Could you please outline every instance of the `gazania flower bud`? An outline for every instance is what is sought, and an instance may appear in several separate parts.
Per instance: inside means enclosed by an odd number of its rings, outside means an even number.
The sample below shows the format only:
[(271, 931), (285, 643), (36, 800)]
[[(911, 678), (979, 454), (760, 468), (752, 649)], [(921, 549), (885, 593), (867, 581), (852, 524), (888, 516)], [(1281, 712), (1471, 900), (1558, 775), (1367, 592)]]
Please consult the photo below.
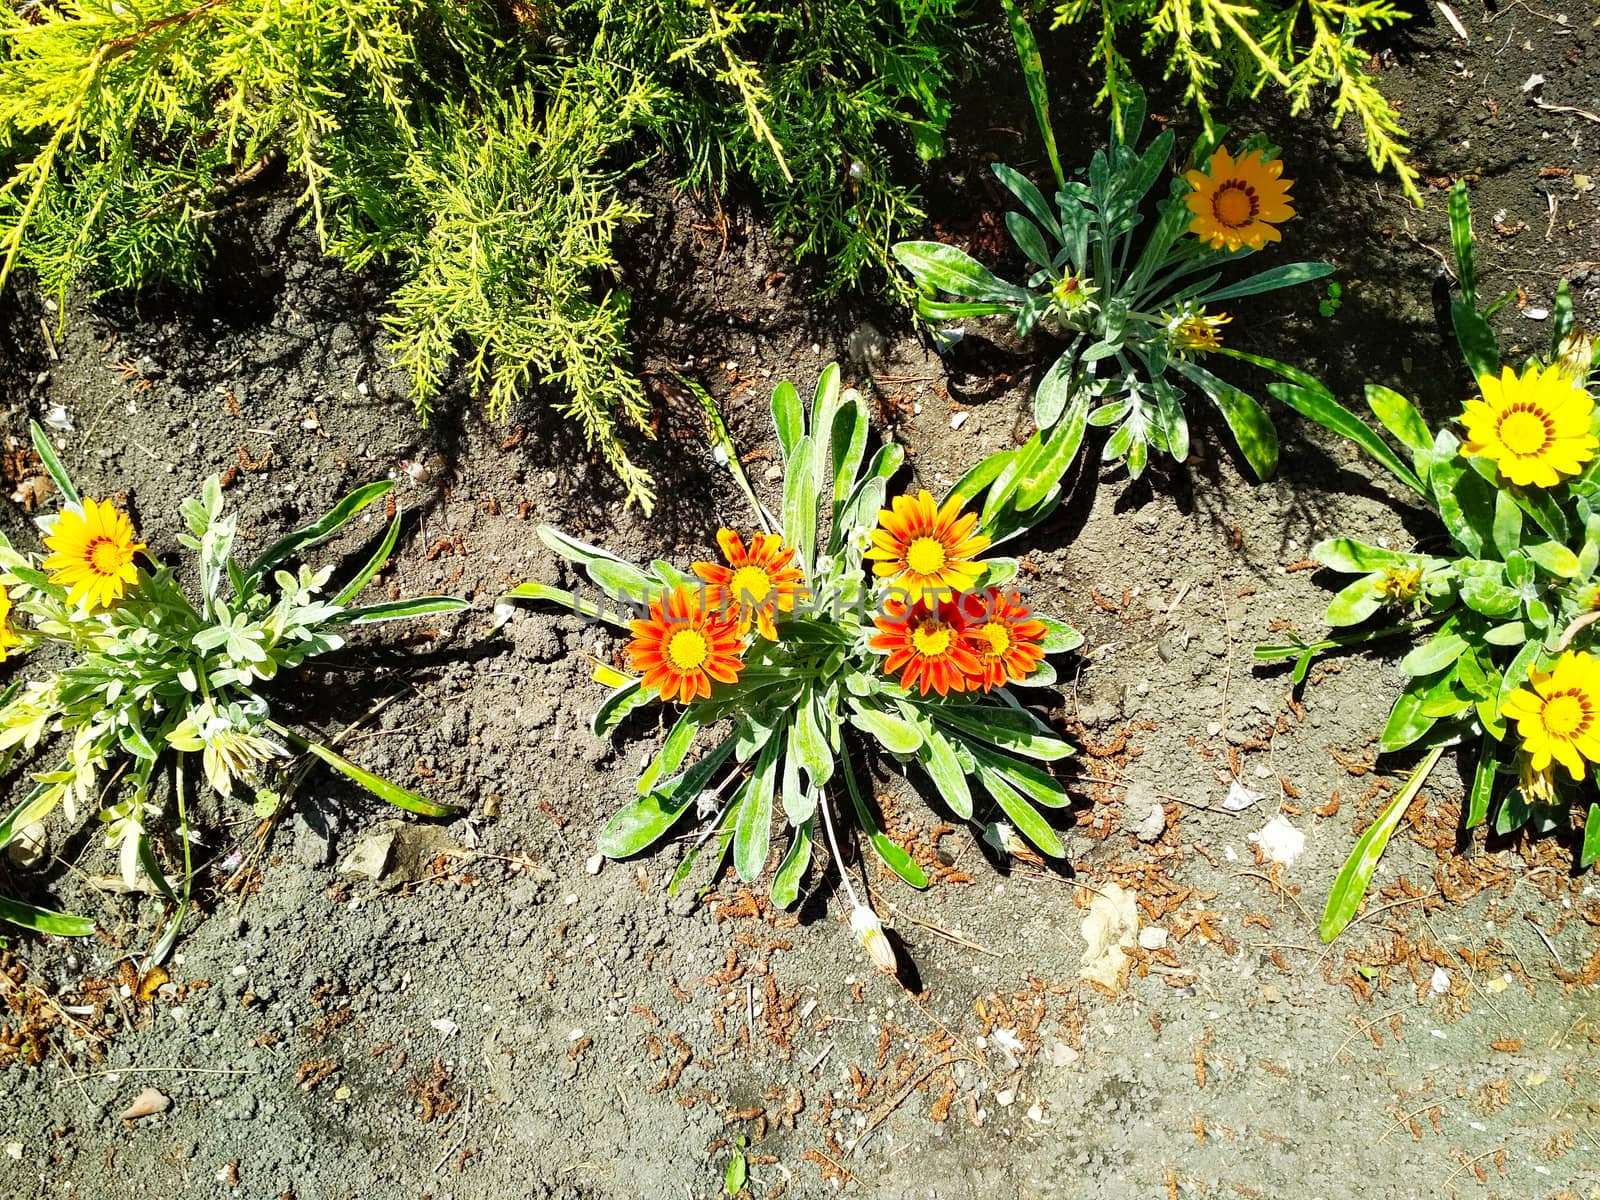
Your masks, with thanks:
[(1559, 345), (1557, 365), (1563, 374), (1575, 380), (1581, 385), (1587, 380), (1595, 358), (1596, 338), (1580, 326), (1575, 328), (1564, 337)]
[(867, 952), (875, 967), (887, 974), (894, 974), (898, 968), (895, 953), (883, 930), (881, 922), (871, 909), (863, 905), (857, 905), (852, 912), (850, 920), (851, 928)]

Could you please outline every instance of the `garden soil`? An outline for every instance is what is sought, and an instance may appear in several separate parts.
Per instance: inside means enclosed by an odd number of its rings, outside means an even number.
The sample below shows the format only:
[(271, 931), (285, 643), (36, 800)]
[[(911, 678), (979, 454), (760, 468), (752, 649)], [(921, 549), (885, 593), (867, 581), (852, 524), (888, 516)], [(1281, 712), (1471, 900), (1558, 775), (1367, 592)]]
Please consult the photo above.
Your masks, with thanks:
[[(780, 377), (808, 389), (834, 358), (870, 401), (879, 435), (906, 445), (912, 483), (938, 492), (983, 454), (1021, 440), (1042, 355), (994, 327), (973, 325), (947, 358), (933, 353), (899, 313), (818, 300), (754, 213), (645, 187), (654, 215), (626, 245), (640, 356), (656, 402), (656, 513), (624, 509), (612, 480), (548, 410), (531, 405), (492, 425), (464, 382), (418, 427), (380, 326), (384, 280), (339, 274), (281, 204), (229, 217), (217, 273), (200, 297), (74, 303), (63, 322), (18, 288), (4, 300), (4, 428), (21, 438), (28, 416), (54, 419), (66, 462), (86, 491), (122, 499), (155, 552), (176, 552), (179, 498), (220, 472), (249, 546), (314, 516), (356, 483), (395, 477), (405, 536), (373, 594), (460, 593), (470, 614), (385, 627), (274, 688), (279, 714), (337, 742), (358, 763), (469, 810), (453, 823), (406, 818), (321, 770), (307, 775), (287, 816), (265, 824), (243, 803), (200, 802), (197, 903), (161, 987), (134, 969), (162, 926), (164, 904), (107, 886), (116, 869), (96, 821), (54, 822), (44, 864), (0, 869), (5, 892), (92, 915), (100, 934), (74, 943), (6, 937), (0, 1192), (7, 1197), (502, 1198), (716, 1197), (741, 1153), (750, 1196), (1253, 1198), (1600, 1198), (1600, 899), (1592, 876), (1573, 874), (1574, 837), (1491, 839), (1461, 830), (1462, 763), (1448, 758), (1400, 826), (1361, 918), (1330, 947), (1315, 922), (1343, 855), (1415, 763), (1376, 755), (1375, 736), (1401, 680), (1392, 653), (1327, 658), (1300, 690), (1251, 648), (1293, 630), (1316, 637), (1331, 583), (1306, 561), (1310, 545), (1330, 534), (1427, 547), (1441, 532), (1349, 449), (1282, 411), (1279, 478), (1257, 485), (1214, 426), (1198, 428), (1196, 458), (1136, 482), (1092, 462), (1023, 560), (1028, 597), (1086, 634), (1060, 685), (1031, 698), (1083, 748), (1064, 768), (1079, 800), (1062, 818), (1070, 862), (1055, 868), (998, 856), (913, 783), (871, 767), (893, 833), (938, 879), (921, 893), (864, 864), (905, 965), (899, 980), (876, 974), (849, 934), (835, 875), (813, 873), (798, 912), (777, 911), (725, 873), (667, 893), (685, 842), (628, 863), (596, 858), (596, 830), (627, 797), (662, 728), (636, 717), (614, 743), (590, 735), (592, 659), (613, 660), (617, 638), (569, 614), (525, 606), (496, 630), (495, 599), (514, 582), (571, 579), (534, 533), (549, 522), (627, 556), (690, 562), (747, 515), (674, 372), (709, 388), (769, 505), (776, 491), (766, 398)], [(1240, 103), (1233, 120), (1282, 140), (1299, 211), (1280, 254), (1335, 261), (1343, 296), (1327, 317), (1309, 287), (1237, 309), (1232, 344), (1307, 364), (1353, 405), (1368, 378), (1399, 388), (1443, 420), (1470, 392), (1436, 303), (1448, 287), (1444, 186), (1471, 181), (1486, 296), (1516, 291), (1497, 323), (1513, 345), (1539, 346), (1558, 278), (1572, 278), (1580, 320), (1600, 327), (1600, 85), (1592, 7), (1466, 2), (1462, 41), (1433, 8), (1375, 48), (1427, 178), (1420, 212), (1366, 166), (1355, 132)], [(987, 160), (1040, 169), (1010, 65), (992, 69), (959, 109), (951, 154), (926, 179), (942, 237), (995, 253)], [(1136, 896), (1142, 936), (1112, 989), (1082, 980), (1085, 917), (1116, 885)], [(1084, 85), (1065, 87), (1056, 111), (1076, 155), (1102, 124)], [(326, 553), (355, 557), (381, 529), (376, 514)], [(4, 506), (9, 537), (34, 536), (20, 505)], [(1222, 804), (1234, 784), (1260, 797), (1239, 812)], [(164, 1111), (121, 1117), (150, 1088)]]

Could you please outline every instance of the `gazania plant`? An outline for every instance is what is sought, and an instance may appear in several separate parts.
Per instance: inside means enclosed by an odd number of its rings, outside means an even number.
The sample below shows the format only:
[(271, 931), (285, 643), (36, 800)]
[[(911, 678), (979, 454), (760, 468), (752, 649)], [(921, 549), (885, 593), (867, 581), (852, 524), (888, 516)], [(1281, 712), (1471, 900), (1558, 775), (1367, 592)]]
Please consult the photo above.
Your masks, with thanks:
[[(0, 754), (7, 769), (19, 755), (47, 750), (55, 765), (31, 774), (34, 785), (20, 805), (0, 822), (0, 849), (61, 808), (70, 823), (84, 810), (97, 811), (130, 887), (143, 875), (174, 908), (151, 959), (157, 963), (172, 948), (187, 908), (193, 874), (185, 777), (190, 754), (197, 754), (206, 783), (225, 798), (241, 787), (273, 800), (278, 769), (293, 756), (309, 752), (392, 804), (426, 815), (445, 816), (453, 810), (379, 778), (272, 718), (267, 692), (275, 677), (344, 644), (344, 631), (352, 626), (465, 609), (464, 600), (435, 596), (357, 606), (352, 602), (386, 563), (399, 533), (398, 516), (363, 566), (342, 583), (331, 585), (332, 568), (287, 570), (290, 561), (329, 539), (394, 485), (382, 481), (356, 489), (319, 520), (278, 540), (247, 564), (233, 558), (237, 518), (226, 512), (216, 476), (180, 507), (189, 531), (179, 541), (194, 557), (195, 595), (180, 587), (174, 567), (151, 557), (128, 515), (108, 500), (80, 496), (42, 429), (32, 426), (33, 443), (65, 502), (60, 512), (39, 519), (46, 556), (41, 559), (0, 537), (0, 659), (46, 647), (58, 649), (48, 672), (17, 678), (0, 698)], [(91, 935), (93, 921), (0, 897), (0, 918), (43, 933)], [(164, 796), (175, 803), (184, 873), (177, 887), (168, 881), (151, 834), (165, 816)], [(173, 768), (170, 794), (156, 773), (164, 762)]]
[[(1169, 129), (1138, 150), (1145, 115), (1145, 97), (1134, 88), (1112, 128), (1109, 147), (1094, 155), (1086, 172), (1069, 179), (1057, 154), (1038, 51), (1028, 25), (1008, 2), (1015, 37), (1054, 179), (1052, 198), (1016, 169), (996, 163), (995, 175), (1021, 206), (1004, 223), (1032, 271), (1021, 285), (1003, 280), (958, 247), (931, 241), (901, 242), (893, 252), (921, 288), (919, 313), (937, 326), (994, 316), (1010, 317), (1020, 335), (1040, 334), (1060, 345), (1034, 392), (1034, 419), (1046, 438), (1056, 437), (1052, 460), (1070, 467), (1088, 426), (1114, 427), (1102, 450), (1105, 460), (1123, 460), (1134, 477), (1145, 471), (1152, 449), (1182, 462), (1189, 454), (1190, 432), (1183, 397), (1196, 388), (1216, 406), (1253, 471), (1263, 479), (1275, 470), (1278, 448), (1274, 425), (1260, 402), (1212, 370), (1218, 360), (1247, 363), (1297, 382), (1304, 374), (1283, 363), (1228, 346), (1235, 316), (1222, 307), (1231, 301), (1322, 278), (1334, 269), (1327, 263), (1290, 262), (1225, 283), (1226, 266), (1283, 240), (1282, 226), (1297, 214), (1284, 165), (1260, 139), (1247, 140), (1234, 155), (1220, 142), (1227, 128), (1214, 128), (1191, 150), (1191, 170), (1170, 174), (1175, 138)], [(1313, 405), (1305, 414), (1326, 424), (1330, 414)], [(1166, 195), (1150, 203), (1164, 179)]]
[(1389, 837), (1446, 748), (1461, 743), (1477, 747), (1464, 818), (1468, 829), (1492, 819), (1499, 835), (1527, 826), (1542, 832), (1582, 827), (1577, 863), (1586, 867), (1600, 857), (1600, 803), (1594, 800), (1593, 774), (1600, 762), (1600, 649), (1594, 638), (1600, 610), (1600, 418), (1592, 394), (1595, 340), (1575, 324), (1566, 284), (1558, 291), (1548, 352), (1518, 369), (1505, 365), (1476, 297), (1473, 246), (1465, 189), (1458, 183), (1449, 204), (1462, 296), (1452, 306), (1458, 339), (1477, 380), (1477, 395), (1465, 402), (1457, 427), (1431, 431), (1410, 400), (1386, 388), (1369, 384), (1366, 399), (1381, 423), (1406, 450), (1404, 458), (1363, 425), (1353, 436), (1436, 514), (1453, 552), (1437, 554), (1395, 550), (1338, 537), (1313, 547), (1312, 557), (1331, 570), (1356, 576), (1329, 604), (1327, 624), (1352, 630), (1311, 644), (1301, 639), (1256, 648), (1258, 660), (1293, 658), (1297, 684), (1317, 654), (1382, 638), (1405, 637), (1415, 643), (1399, 662), (1408, 682), (1390, 711), (1381, 739), (1383, 751), (1421, 750), (1424, 754), (1409, 783), (1360, 839), (1331, 893), (1321, 927), (1329, 941), (1352, 919)]
[(916, 888), (928, 883), (920, 866), (885, 831), (865, 767), (869, 759), (913, 766), (957, 817), (1019, 833), (1046, 855), (1062, 857), (1062, 841), (1041, 810), (1066, 806), (1069, 794), (1046, 766), (1071, 748), (1021, 703), (1026, 691), (1057, 678), (1045, 658), (1082, 642), (1069, 626), (1034, 611), (1013, 585), (1016, 561), (988, 554), (994, 543), (958, 494), (938, 501), (927, 490), (890, 494), (904, 454), (892, 443), (867, 456), (868, 419), (860, 399), (832, 365), (824, 371), (808, 409), (790, 383), (778, 386), (771, 405), (786, 472), (781, 519), (773, 519), (751, 495), (752, 526), (718, 531), (721, 561), (638, 566), (546, 526), (539, 535), (557, 554), (581, 566), (598, 597), (541, 583), (522, 584), (506, 597), (557, 603), (617, 628), (625, 652), (596, 675), (613, 687), (593, 718), (596, 734), (610, 734), (635, 709), (680, 705), (665, 741), (638, 778), (637, 794), (612, 817), (599, 837), (602, 853), (617, 858), (639, 854), (688, 821), (698, 826), (671, 886), (680, 888), (708, 846), (714, 873), (730, 852), (737, 876), (752, 883), (772, 869), (770, 894), (781, 907), (797, 903), (816, 841), (824, 840), (854, 902), (851, 925), (877, 964), (892, 968), (894, 959), (874, 911), (857, 899), (841, 844), (859, 830), (888, 869)]

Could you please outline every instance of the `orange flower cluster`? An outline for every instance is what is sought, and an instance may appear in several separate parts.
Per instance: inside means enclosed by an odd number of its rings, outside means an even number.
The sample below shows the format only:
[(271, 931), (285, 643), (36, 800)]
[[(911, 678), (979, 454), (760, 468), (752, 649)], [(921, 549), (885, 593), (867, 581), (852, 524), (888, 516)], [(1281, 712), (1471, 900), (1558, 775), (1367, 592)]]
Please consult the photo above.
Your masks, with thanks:
[(952, 692), (987, 691), (1033, 674), (1042, 659), (1046, 626), (1032, 616), (1019, 594), (990, 589), (931, 604), (921, 600), (912, 605), (891, 598), (873, 622), (880, 632), (869, 641), (872, 648), (888, 653), (882, 667), (887, 675), (899, 674), (901, 686), (926, 696), (931, 690), (943, 696)]
[[(887, 593), (869, 646), (885, 655), (883, 672), (924, 695), (987, 691), (1032, 675), (1042, 661), (1046, 625), (1032, 616), (1018, 592), (966, 591), (985, 569), (975, 556), (989, 547), (989, 537), (976, 532), (976, 516), (961, 513), (959, 501), (938, 506), (924, 490), (915, 496), (899, 496), (881, 514), (866, 556)], [(808, 594), (793, 550), (774, 534), (751, 534), (748, 546), (736, 531), (722, 528), (716, 537), (726, 563), (697, 562), (692, 569), (705, 585), (699, 592), (680, 586), (650, 602), (648, 618), (633, 621), (627, 653), (646, 690), (686, 703), (711, 695), (713, 683), (732, 684), (739, 678), (751, 630), (770, 641), (779, 639), (777, 620)]]

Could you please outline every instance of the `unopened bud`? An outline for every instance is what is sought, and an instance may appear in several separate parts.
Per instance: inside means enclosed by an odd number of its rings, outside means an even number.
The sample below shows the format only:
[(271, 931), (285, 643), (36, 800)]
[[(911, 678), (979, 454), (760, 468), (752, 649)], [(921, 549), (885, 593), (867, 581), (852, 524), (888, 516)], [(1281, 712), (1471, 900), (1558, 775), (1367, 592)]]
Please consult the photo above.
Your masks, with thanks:
[(863, 946), (876, 968), (888, 974), (894, 974), (898, 968), (893, 948), (883, 930), (881, 922), (874, 912), (866, 906), (858, 905), (852, 912), (850, 920), (851, 928)]
[(1563, 338), (1558, 348), (1558, 366), (1562, 373), (1582, 385), (1586, 382), (1595, 358), (1596, 338), (1579, 325)]
[(1012, 826), (1004, 822), (992, 822), (984, 827), (982, 836), (984, 841), (998, 851), (1008, 854), (1015, 855), (1027, 848)]

